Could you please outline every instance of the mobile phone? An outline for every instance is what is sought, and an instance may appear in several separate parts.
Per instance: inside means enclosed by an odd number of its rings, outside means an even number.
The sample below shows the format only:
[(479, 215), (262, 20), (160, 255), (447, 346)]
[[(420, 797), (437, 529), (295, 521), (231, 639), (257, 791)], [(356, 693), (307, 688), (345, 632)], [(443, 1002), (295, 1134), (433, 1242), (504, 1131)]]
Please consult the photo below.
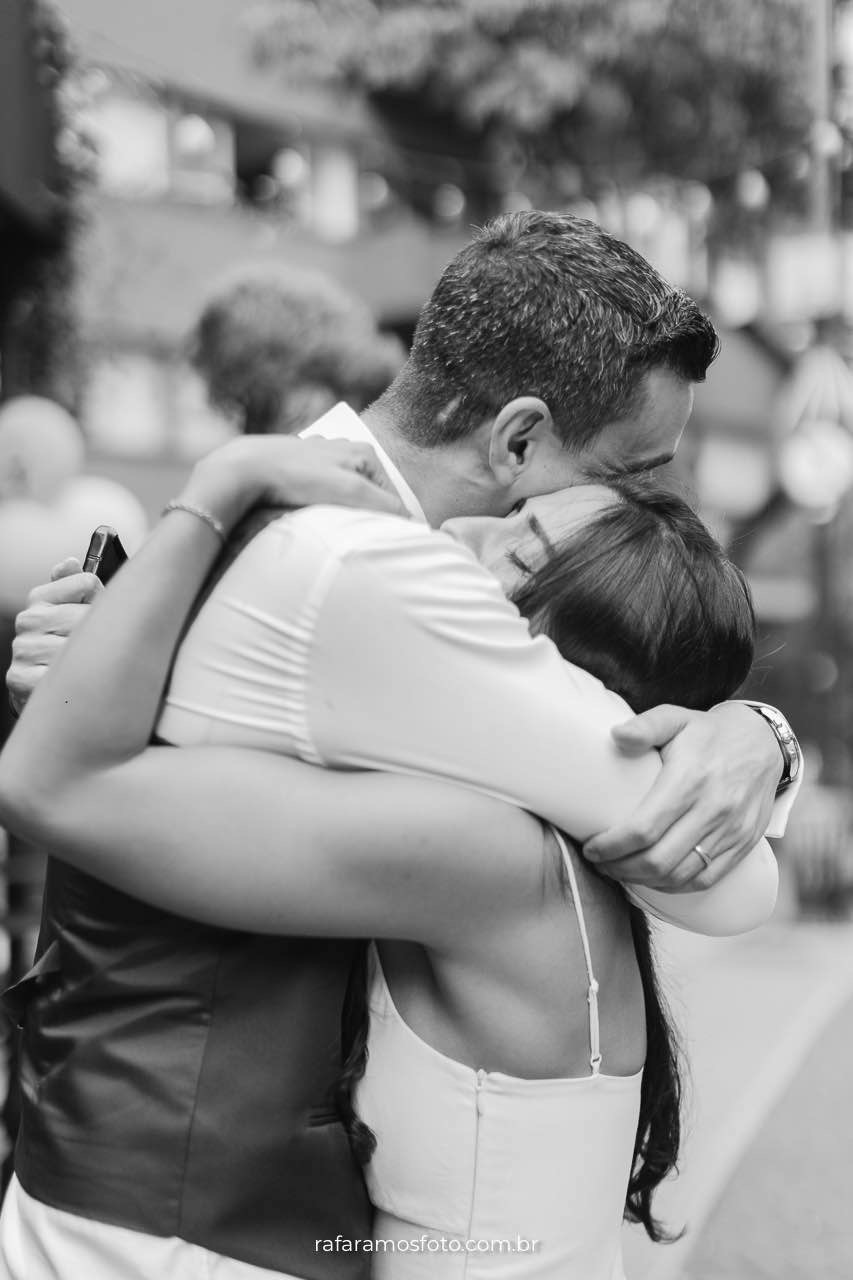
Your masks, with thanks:
[(100, 525), (92, 534), (83, 564), (83, 571), (93, 573), (102, 581), (105, 585), (127, 559), (127, 554), (115, 529), (108, 525)]

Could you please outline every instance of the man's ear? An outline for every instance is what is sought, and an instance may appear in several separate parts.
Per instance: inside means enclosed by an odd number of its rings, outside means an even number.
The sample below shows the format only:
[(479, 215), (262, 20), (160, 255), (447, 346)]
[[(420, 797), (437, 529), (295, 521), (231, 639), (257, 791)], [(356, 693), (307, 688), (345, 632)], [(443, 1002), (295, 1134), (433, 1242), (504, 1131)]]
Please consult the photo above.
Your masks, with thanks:
[(535, 447), (553, 434), (554, 426), (551, 412), (544, 401), (534, 396), (521, 396), (506, 403), (497, 414), (489, 431), (489, 445), (488, 458), (489, 468), (502, 486), (507, 487), (515, 483), (530, 464)]

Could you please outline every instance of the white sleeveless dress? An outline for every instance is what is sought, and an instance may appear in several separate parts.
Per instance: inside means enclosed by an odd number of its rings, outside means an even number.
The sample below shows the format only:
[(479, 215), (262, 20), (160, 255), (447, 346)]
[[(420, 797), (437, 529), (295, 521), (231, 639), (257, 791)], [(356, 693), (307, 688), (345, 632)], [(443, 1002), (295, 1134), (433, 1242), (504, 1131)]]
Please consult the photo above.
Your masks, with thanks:
[(622, 1280), (621, 1228), (638, 1118), (642, 1072), (626, 1077), (601, 1073), (597, 990), (576, 877), (565, 843), (557, 832), (583, 943), (589, 981), (590, 1074), (583, 1077), (530, 1080), (469, 1068), (432, 1048), (407, 1026), (393, 1003), (375, 946), (371, 945), (369, 972), (369, 1061), (356, 1098), (357, 1111), (377, 1136), (377, 1148), (366, 1170), (368, 1189), (376, 1211), (373, 1277), (386, 1280)]

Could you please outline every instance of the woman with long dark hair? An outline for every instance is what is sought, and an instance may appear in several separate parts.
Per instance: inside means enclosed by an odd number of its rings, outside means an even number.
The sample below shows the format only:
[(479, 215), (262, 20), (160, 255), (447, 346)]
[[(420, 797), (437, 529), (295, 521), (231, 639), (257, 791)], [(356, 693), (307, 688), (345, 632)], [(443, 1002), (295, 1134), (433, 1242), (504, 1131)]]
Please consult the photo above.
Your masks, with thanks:
[[(27, 711), (0, 766), (0, 814), (10, 827), (49, 843), (63, 859), (135, 895), (181, 914), (256, 932), (376, 938), (367, 955), (367, 1023), (353, 991), (350, 1053), (340, 1091), (355, 1148), (366, 1165), (379, 1236), (396, 1244), (376, 1254), (376, 1275), (505, 1276), (608, 1280), (621, 1274), (618, 1229), (624, 1212), (659, 1237), (650, 1197), (678, 1155), (680, 1089), (673, 1039), (655, 980), (647, 925), (618, 888), (586, 866), (564, 835), (521, 810), (447, 783), (379, 774), (337, 773), (267, 753), (220, 747), (148, 747), (166, 674), (195, 595), (214, 558), (215, 543), (199, 510), (230, 528), (241, 513), (240, 476), (208, 465), (191, 487), (184, 510), (173, 514), (100, 602)], [(549, 528), (545, 505), (530, 501), (523, 515), (530, 537), (502, 549), (517, 571), (516, 602), (531, 624), (640, 711), (664, 699), (708, 707), (732, 694), (747, 674), (754, 644), (752, 611), (745, 582), (684, 503), (664, 492), (622, 480), (597, 497), (582, 521)], [(401, 652), (395, 678), (417, 679)], [(391, 541), (401, 522), (384, 516)], [(94, 687), (100, 696), (97, 713), (87, 705)], [(511, 724), (501, 750), (512, 752)]]

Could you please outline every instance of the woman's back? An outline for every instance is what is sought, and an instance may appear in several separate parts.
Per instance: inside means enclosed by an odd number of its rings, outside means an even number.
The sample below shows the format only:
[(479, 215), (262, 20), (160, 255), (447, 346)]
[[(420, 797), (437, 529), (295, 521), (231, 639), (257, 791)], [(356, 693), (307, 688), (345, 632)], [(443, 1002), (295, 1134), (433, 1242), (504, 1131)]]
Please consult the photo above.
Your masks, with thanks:
[[(635, 1143), (645, 1042), (643, 999), (627, 911), (620, 894), (566, 853), (567, 871), (561, 875), (556, 838), (548, 835), (544, 865), (531, 869), (528, 895), (499, 937), (479, 928), (440, 955), (397, 942), (372, 949), (369, 978), (370, 1030), (368, 1065), (356, 1097), (359, 1114), (377, 1135), (377, 1149), (366, 1171), (371, 1197), (377, 1208), (376, 1236), (395, 1245), (377, 1250), (373, 1274), (390, 1277), (558, 1277), (562, 1280), (608, 1280), (620, 1274), (620, 1230)], [(579, 890), (580, 912), (574, 914), (572, 879)]]

